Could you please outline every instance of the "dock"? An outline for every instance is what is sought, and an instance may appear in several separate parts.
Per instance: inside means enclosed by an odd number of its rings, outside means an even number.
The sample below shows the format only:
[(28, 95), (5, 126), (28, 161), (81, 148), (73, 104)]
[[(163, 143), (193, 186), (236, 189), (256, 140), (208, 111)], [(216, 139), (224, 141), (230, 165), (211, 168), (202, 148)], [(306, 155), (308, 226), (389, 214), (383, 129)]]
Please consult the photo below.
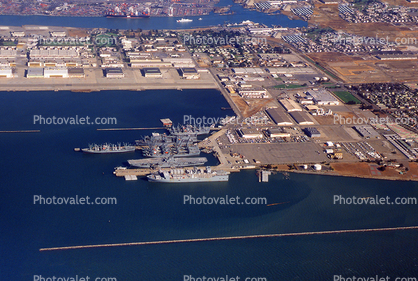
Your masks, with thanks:
[(41, 131), (39, 130), (17, 130), (13, 131), (0, 131), (0, 133), (37, 133)]

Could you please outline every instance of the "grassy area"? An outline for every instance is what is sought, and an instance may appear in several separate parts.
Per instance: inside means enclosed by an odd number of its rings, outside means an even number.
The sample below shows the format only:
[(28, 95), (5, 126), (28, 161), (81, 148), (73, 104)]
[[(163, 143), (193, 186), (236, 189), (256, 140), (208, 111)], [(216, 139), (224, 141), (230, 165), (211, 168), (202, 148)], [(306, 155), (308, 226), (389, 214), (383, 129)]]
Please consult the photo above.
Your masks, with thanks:
[(350, 103), (361, 104), (361, 102), (349, 92), (347, 91), (333, 91), (333, 93), (341, 99), (345, 103)]
[(297, 88), (306, 87), (306, 85), (302, 85), (290, 84), (281, 84), (283, 85), (278, 85), (273, 87), (279, 89), (284, 89), (284, 88), (288, 89), (292, 89)]
[(309, 57), (305, 56), (303, 57), (315, 65), (316, 67), (320, 69), (328, 75), (338, 80), (339, 78), (327, 70), (311, 59)]
[(16, 46), (17, 44), (13, 41), (3, 41), (2, 44), (4, 46)]

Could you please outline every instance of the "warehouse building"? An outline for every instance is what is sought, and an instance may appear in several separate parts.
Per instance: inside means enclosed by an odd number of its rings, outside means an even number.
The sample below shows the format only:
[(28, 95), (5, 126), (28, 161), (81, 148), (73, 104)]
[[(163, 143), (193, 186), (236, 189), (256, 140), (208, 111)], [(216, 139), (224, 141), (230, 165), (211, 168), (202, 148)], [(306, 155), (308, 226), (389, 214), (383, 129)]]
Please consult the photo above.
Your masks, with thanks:
[(161, 78), (162, 76), (162, 74), (159, 68), (145, 68), (141, 70), (143, 71), (142, 72), (145, 77), (157, 78)]
[(379, 135), (379, 134), (372, 126), (368, 125), (363, 125), (365, 126), (354, 126), (354, 129), (363, 137), (367, 138), (371, 138), (378, 137)]
[(44, 71), (44, 78), (67, 78), (69, 77), (68, 73), (68, 69), (66, 68), (45, 68)]
[(199, 79), (200, 77), (200, 73), (195, 69), (197, 68), (180, 68), (180, 72), (182, 77), (186, 79)]
[(267, 131), (267, 135), (272, 138), (279, 137), (283, 138), (286, 137), (290, 137), (290, 133), (287, 133), (284, 128), (280, 127), (276, 128), (269, 128)]
[(296, 111), (294, 112), (290, 112), (290, 114), (295, 121), (300, 125), (313, 125), (314, 123), (310, 118), (310, 117), (306, 112), (302, 112)]
[(13, 78), (13, 75), (12, 68), (8, 67), (3, 67), (5, 68), (0, 68), (0, 78)]
[(262, 132), (256, 129), (238, 129), (237, 132), (239, 136), (247, 139), (258, 138), (262, 138), (263, 136)]
[(290, 99), (279, 99), (279, 103), (285, 108), (287, 112), (302, 111), (302, 109), (294, 100)]
[(309, 137), (314, 138), (321, 137), (321, 135), (317, 128), (313, 127), (308, 127), (302, 130), (306, 133), (306, 135)]
[(241, 97), (246, 98), (266, 98), (268, 97), (267, 92), (267, 90), (263, 88), (246, 88), (242, 89), (238, 89), (238, 92)]
[(312, 97), (314, 101), (315, 102), (319, 105), (339, 105), (340, 103), (340, 101), (329, 92), (323, 89), (317, 90), (319, 89), (315, 89), (307, 92), (307, 95)]
[(84, 78), (85, 76), (84, 69), (82, 68), (69, 68), (68, 70), (68, 74), (70, 78)]
[(266, 112), (267, 114), (276, 125), (283, 126), (289, 126), (293, 125), (293, 122), (283, 109), (275, 108), (270, 108), (266, 110)]
[(42, 68), (28, 68), (26, 77), (29, 78), (44, 78), (44, 69)]
[(120, 68), (107, 68), (104, 70), (106, 78), (123, 78), (124, 76), (123, 70)]

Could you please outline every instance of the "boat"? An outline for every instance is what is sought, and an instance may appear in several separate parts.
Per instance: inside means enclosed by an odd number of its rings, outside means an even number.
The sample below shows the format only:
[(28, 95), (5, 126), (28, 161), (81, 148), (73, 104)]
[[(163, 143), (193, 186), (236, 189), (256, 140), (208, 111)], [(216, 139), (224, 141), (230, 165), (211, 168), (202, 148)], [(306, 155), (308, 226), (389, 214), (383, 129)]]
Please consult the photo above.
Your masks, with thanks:
[(149, 18), (150, 16), (151, 15), (143, 14), (134, 15), (124, 14), (106, 14), (105, 17), (110, 18), (134, 18), (132, 19), (139, 18)]
[(198, 135), (209, 134), (211, 128), (207, 126), (201, 126), (185, 125), (181, 126), (181, 125), (176, 126), (178, 127), (174, 127), (174, 126), (168, 129), (171, 136), (172, 135), (178, 136), (181, 135), (195, 134)]
[(172, 157), (154, 158), (142, 159), (128, 160), (129, 165), (134, 167), (141, 168), (157, 168), (155, 167), (165, 168), (178, 167), (197, 166), (202, 165), (209, 160), (205, 157), (192, 157), (176, 158)]
[(136, 140), (135, 142), (137, 146), (153, 146), (167, 144), (173, 144), (177, 142), (192, 142), (194, 143), (198, 141), (197, 138), (197, 134), (191, 133), (192, 134), (174, 135), (169, 135), (157, 133), (152, 133), (152, 135), (150, 136), (145, 136), (140, 140)]
[(180, 145), (176, 144), (174, 145), (166, 145), (154, 146), (142, 149), (142, 153), (144, 157), (158, 158), (162, 157), (166, 157), (170, 156), (177, 157), (200, 156), (200, 150), (198, 146), (196, 145)]
[(194, 20), (190, 19), (183, 18), (179, 20), (176, 21), (179, 23), (191, 22)]
[(89, 144), (89, 146), (90, 147), (81, 149), (81, 151), (85, 153), (96, 154), (118, 153), (134, 152), (135, 150), (135, 146), (132, 146), (125, 144), (122, 147), (119, 142), (117, 145), (104, 143), (106, 144), (99, 145), (95, 144)]
[(203, 19), (201, 18), (198, 19), (199, 21)]
[(229, 179), (229, 172), (222, 170), (212, 171), (209, 165), (206, 169), (198, 168), (187, 169), (181, 168), (160, 171), (146, 175), (149, 182), (174, 183), (204, 182), (227, 182)]

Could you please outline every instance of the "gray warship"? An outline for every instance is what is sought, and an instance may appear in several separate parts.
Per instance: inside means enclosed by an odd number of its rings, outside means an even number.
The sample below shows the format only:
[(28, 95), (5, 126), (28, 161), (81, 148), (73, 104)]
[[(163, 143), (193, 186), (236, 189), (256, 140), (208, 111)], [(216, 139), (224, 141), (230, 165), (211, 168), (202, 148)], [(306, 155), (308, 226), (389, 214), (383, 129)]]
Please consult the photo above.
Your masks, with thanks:
[(89, 144), (89, 146), (90, 147), (81, 149), (81, 151), (85, 153), (96, 154), (100, 154), (119, 153), (134, 152), (135, 150), (135, 146), (124, 144), (122, 147), (120, 143), (117, 144), (117, 145), (105, 143), (100, 145), (94, 144)]
[(208, 161), (206, 157), (197, 157), (193, 158), (183, 157), (179, 158), (169, 157), (165, 157), (161, 158), (154, 158), (142, 159), (128, 160), (129, 165), (134, 167), (141, 168), (154, 168), (158, 167), (163, 168), (178, 167), (197, 166), (202, 165)]
[(148, 181), (152, 182), (173, 183), (179, 183), (202, 182), (227, 182), (229, 179), (229, 172), (223, 171), (225, 170), (212, 171), (210, 167), (206, 167), (206, 169), (192, 168), (194, 169), (182, 169), (184, 168), (171, 169), (168, 171), (159, 171), (151, 174), (147, 176)]

